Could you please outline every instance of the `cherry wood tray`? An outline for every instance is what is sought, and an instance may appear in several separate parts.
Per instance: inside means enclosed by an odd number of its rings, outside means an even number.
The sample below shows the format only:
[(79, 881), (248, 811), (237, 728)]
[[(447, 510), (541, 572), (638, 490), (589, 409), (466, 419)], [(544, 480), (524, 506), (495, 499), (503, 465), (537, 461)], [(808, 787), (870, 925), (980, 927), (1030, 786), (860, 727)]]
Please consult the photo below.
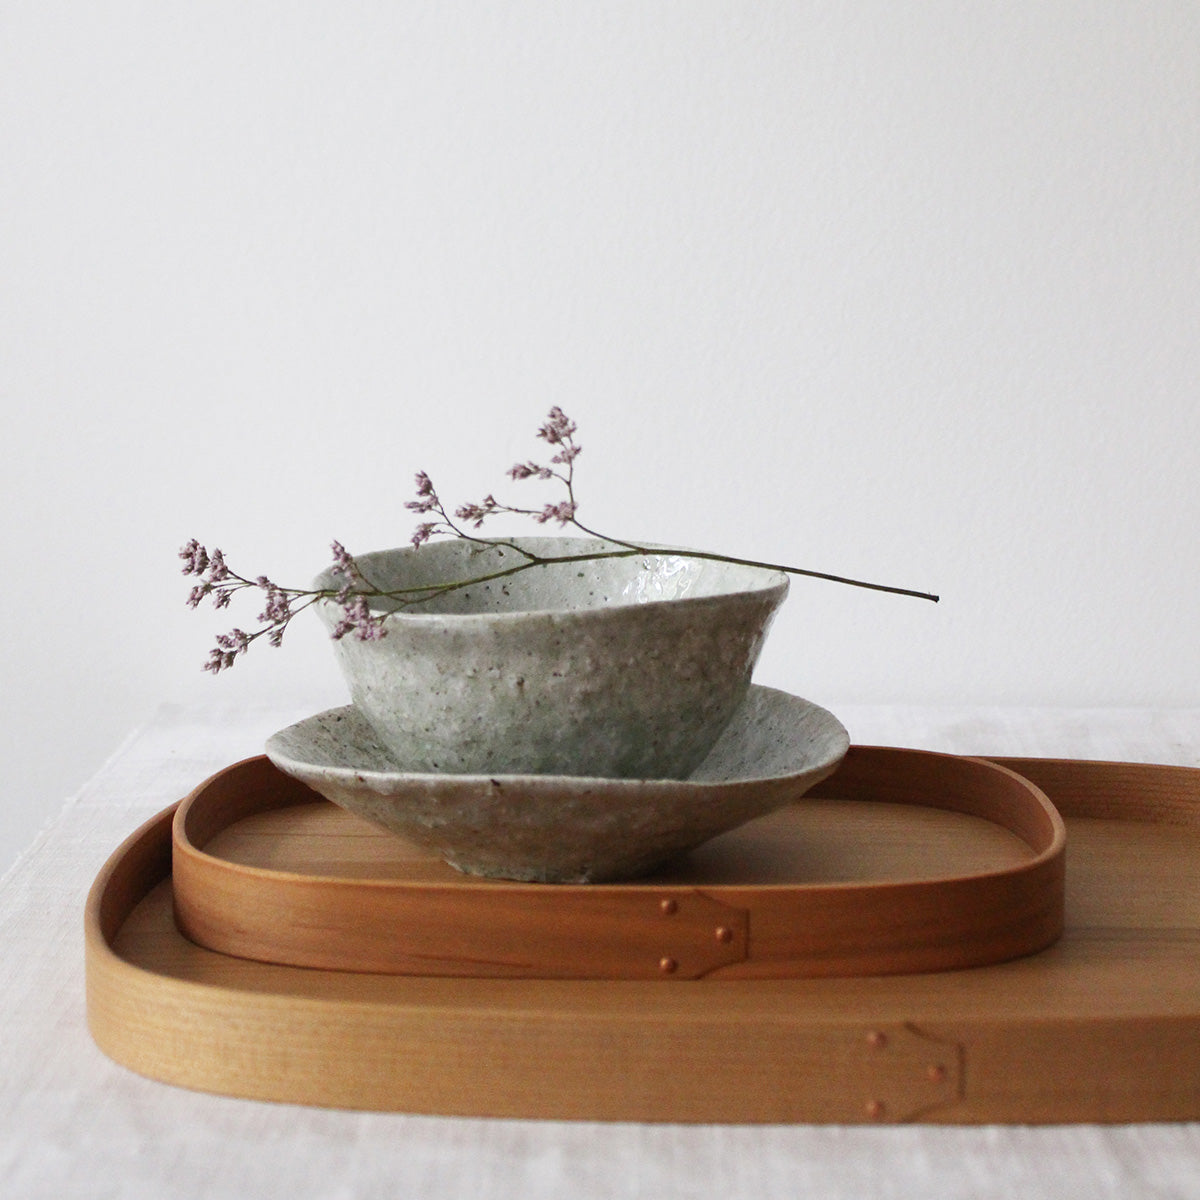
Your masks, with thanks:
[[(206, 949), (183, 937), (174, 922), (171, 865), (173, 808), (146, 824), (119, 848), (94, 883), (86, 914), (88, 1017), (95, 1041), (115, 1060), (154, 1079), (228, 1095), (340, 1107), (483, 1116), (734, 1122), (855, 1121), (1022, 1122), (1179, 1120), (1200, 1116), (1200, 770), (1024, 759), (1002, 761), (1051, 797), (1067, 822), (1068, 854), (1064, 936), (1039, 953), (984, 967), (896, 975), (702, 980), (671, 985), (655, 980), (486, 978), (356, 972), (269, 964)], [(928, 849), (962, 843), (959, 815), (876, 799), (842, 800), (834, 777), (812, 804), (829, 849), (850, 861), (849, 847), (870, 828), (897, 837), (896, 809), (919, 821)], [(852, 810), (864, 817), (857, 827), (843, 824)], [(1027, 844), (1014, 861), (1038, 858)], [(910, 849), (892, 859), (899, 871)]]
[(993, 763), (911, 750), (857, 748), (833, 778), (775, 813), (718, 838), (644, 881), (594, 885), (508, 883), (462, 875), (412, 844), (346, 813), (258, 757), (219, 772), (182, 801), (172, 826), (175, 923), (190, 940), (215, 951), (284, 965), (420, 975), (686, 980), (903, 973), (984, 965), (1041, 950), (1062, 931), (1065, 829), (1045, 794), (1026, 779)]

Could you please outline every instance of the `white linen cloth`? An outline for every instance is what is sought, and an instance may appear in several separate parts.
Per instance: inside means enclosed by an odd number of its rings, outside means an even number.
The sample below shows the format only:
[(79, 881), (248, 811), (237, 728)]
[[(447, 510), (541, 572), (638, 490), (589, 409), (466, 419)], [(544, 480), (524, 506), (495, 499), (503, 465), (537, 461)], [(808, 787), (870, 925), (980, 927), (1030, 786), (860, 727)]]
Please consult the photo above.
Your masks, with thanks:
[[(1028, 1127), (687, 1126), (462, 1119), (320, 1110), (193, 1093), (141, 1078), (108, 1060), (91, 1042), (85, 1020), (82, 913), (88, 888), (102, 864), (128, 833), (221, 767), (259, 751), (267, 734), (307, 714), (302, 709), (213, 707), (165, 708), (127, 742), (44, 830), (0, 882), (0, 1198), (117, 1200), (296, 1200), (605, 1198), (793, 1200), (810, 1197), (1035, 1200), (1200, 1199), (1200, 1124)], [(832, 705), (859, 744), (901, 745), (963, 753), (1074, 757), (1200, 765), (1200, 710), (1053, 710), (978, 708), (852, 707)]]

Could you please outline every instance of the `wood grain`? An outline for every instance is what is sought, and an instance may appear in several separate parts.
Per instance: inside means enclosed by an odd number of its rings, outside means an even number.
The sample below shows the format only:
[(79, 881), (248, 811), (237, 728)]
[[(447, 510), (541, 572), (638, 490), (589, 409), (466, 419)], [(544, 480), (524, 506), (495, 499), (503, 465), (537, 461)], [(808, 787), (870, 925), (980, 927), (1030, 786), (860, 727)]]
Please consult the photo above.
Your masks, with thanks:
[(115, 852), (91, 889), (86, 918), (88, 1016), (94, 1038), (111, 1058), (156, 1080), (237, 1096), (329, 1106), (466, 1115), (659, 1121), (806, 1122), (1084, 1122), (1200, 1119), (1200, 770), (1159, 768), (1148, 796), (1137, 791), (1145, 774), (1103, 764), (1055, 765), (1067, 796), (1069, 852), (1065, 933), (1056, 944), (1036, 955), (973, 970), (872, 977), (718, 981), (669, 986), (644, 982), (447, 978), (324, 971), (263, 964), (212, 952), (181, 937), (173, 923), (170, 864), (172, 810), (148, 823)]
[(262, 760), (248, 760), (212, 777), (182, 803), (173, 824), (175, 922), (187, 937), (212, 950), (265, 962), (328, 969), (427, 975), (681, 980), (882, 974), (979, 966), (1043, 949), (1061, 934), (1065, 832), (1055, 808), (1027, 780), (994, 764), (925, 752), (855, 747), (832, 780), (774, 814), (722, 836), (645, 881), (595, 885), (516, 884), (462, 875), (394, 835), (373, 836), (370, 826), (326, 803)]

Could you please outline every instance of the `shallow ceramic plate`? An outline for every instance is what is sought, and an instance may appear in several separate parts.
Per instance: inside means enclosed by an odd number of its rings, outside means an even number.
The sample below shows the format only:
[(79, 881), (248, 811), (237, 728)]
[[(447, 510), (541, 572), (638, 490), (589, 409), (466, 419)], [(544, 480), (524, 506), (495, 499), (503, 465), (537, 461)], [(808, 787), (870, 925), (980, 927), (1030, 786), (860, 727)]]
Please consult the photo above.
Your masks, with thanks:
[(459, 870), (478, 875), (538, 882), (596, 882), (635, 877), (727, 830), (793, 801), (836, 769), (850, 746), (847, 732), (832, 714), (812, 703), (778, 690), (755, 685), (702, 765), (683, 780), (645, 780), (545, 775), (465, 775), (407, 772), (382, 744), (367, 720), (352, 706), (329, 710), (280, 731), (267, 740), (266, 753), (278, 768), (342, 807), (434, 851)]

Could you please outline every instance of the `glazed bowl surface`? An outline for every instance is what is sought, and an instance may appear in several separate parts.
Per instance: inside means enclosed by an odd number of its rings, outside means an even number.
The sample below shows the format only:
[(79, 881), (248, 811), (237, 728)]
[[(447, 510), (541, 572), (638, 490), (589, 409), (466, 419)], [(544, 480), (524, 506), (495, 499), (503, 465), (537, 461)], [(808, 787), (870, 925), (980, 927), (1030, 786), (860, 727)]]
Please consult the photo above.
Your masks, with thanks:
[[(411, 771), (496, 774), (511, 773), (636, 778), (683, 778), (705, 758), (744, 699), (769, 626), (789, 587), (786, 575), (772, 570), (695, 558), (666, 549), (595, 560), (588, 555), (624, 550), (616, 544), (581, 538), (519, 538), (500, 546), (457, 539), (357, 556), (362, 575), (380, 590), (414, 589), (430, 598), (404, 608), (384, 598), (371, 600), (372, 611), (386, 613), (383, 638), (367, 642), (348, 634), (333, 644), (352, 699), (391, 753)], [(335, 602), (322, 600), (316, 608), (331, 631), (342, 615)], [(439, 594), (424, 591), (481, 575), (486, 580)], [(336, 589), (342, 580), (327, 571), (315, 586)], [(531, 555), (568, 560), (522, 568)]]
[(726, 831), (798, 799), (838, 767), (850, 746), (848, 734), (836, 717), (816, 704), (781, 691), (754, 685), (705, 761), (686, 780), (590, 778), (573, 776), (430, 774), (395, 759), (354, 705), (326, 711), (280, 731), (269, 739), (265, 749), (273, 764), (338, 805), (438, 854), (455, 868), (470, 874), (545, 883), (592, 883), (634, 878)]

